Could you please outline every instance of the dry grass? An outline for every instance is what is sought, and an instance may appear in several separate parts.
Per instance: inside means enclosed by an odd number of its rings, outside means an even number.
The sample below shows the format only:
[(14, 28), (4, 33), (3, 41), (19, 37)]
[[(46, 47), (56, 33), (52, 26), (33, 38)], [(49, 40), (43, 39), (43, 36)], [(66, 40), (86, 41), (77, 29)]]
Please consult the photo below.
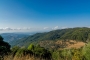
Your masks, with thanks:
[[(76, 48), (77, 49), (82, 47), (85, 46), (86, 43), (84, 42), (73, 40), (68, 40), (64, 41), (62, 40), (52, 41), (48, 40), (50, 41), (42, 41), (40, 42), (40, 46), (47, 47), (49, 47), (53, 49), (54, 48), (56, 47), (53, 45), (60, 46), (58, 49), (60, 50), (67, 49)], [(64, 46), (65, 46), (65, 47), (64, 48)], [(62, 47), (63, 47), (63, 48), (62, 49)]]
[(16, 57), (18, 56), (13, 57), (12, 55), (7, 55), (9, 56), (5, 56), (4, 59), (5, 60), (42, 60), (40, 58), (36, 58), (33, 56), (31, 57), (28, 55), (20, 57)]
[(84, 42), (78, 42), (72, 45), (70, 45), (66, 48), (70, 49), (68, 48), (76, 48), (77, 49), (86, 45), (85, 44)]
[(66, 47), (64, 49), (76, 48), (77, 49), (82, 47), (85, 46), (86, 43), (82, 42), (79, 42), (78, 40), (78, 42), (74, 40), (71, 40), (64, 42), (58, 40), (57, 42), (56, 40), (56, 44), (61, 45), (64, 43), (66, 44)]

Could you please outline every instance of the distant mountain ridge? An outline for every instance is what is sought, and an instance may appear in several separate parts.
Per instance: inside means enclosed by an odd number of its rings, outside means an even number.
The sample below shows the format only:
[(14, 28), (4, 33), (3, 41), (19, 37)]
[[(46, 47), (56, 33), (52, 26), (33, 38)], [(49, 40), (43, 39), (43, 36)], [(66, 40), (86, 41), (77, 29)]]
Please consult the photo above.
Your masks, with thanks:
[(21, 39), (21, 38), (29, 36), (28, 34), (24, 34), (12, 33), (2, 33), (1, 36), (5, 39), (3, 40), (9, 43), (15, 40)]
[[(75, 28), (71, 28), (63, 29), (55, 30), (48, 32), (41, 33), (37, 33), (28, 37), (23, 38), (13, 42), (13, 40), (11, 44), (13, 47), (14, 45), (23, 46), (27, 46), (31, 43), (35, 44), (39, 44), (41, 41), (54, 41), (61, 40), (65, 41), (68, 40), (72, 40), (79, 41), (86, 42), (90, 40), (90, 28), (84, 27), (79, 27)], [(52, 45), (55, 43), (53, 42), (51, 45)], [(44, 43), (45, 42), (43, 42), (43, 43)]]

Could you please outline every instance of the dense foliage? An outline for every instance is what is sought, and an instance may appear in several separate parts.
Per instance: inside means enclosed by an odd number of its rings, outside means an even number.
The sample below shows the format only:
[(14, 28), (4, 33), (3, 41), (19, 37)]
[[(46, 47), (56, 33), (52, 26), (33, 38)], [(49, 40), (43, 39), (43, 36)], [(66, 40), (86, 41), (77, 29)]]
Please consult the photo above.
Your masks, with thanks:
[(37, 58), (50, 60), (51, 58), (51, 54), (49, 50), (48, 52), (48, 50), (44, 48), (39, 45), (33, 46), (35, 45), (31, 44), (27, 47), (29, 48), (21, 48), (17, 46), (12, 47), (12, 49), (11, 49), (13, 57), (18, 56), (16, 57), (21, 57), (27, 55), (37, 57)]
[[(73, 49), (69, 49), (55, 50), (49, 50), (44, 48), (39, 45), (36, 45), (36, 46), (32, 44), (31, 44), (27, 47), (29, 48), (21, 47), (16, 46), (11, 49), (12, 52), (8, 54), (12, 56), (12, 59), (12, 60), (17, 60), (17, 59), (21, 60), (23, 59), (19, 59), (23, 57), (24, 57), (23, 60), (26, 60), (27, 60), (26, 56), (27, 57), (28, 55), (28, 58), (28, 60), (29, 60), (31, 59), (29, 57), (32, 57), (33, 55), (33, 59), (30, 60), (34, 60), (90, 60), (90, 52), (89, 54), (90, 48), (90, 43), (87, 44), (83, 47), (78, 49), (72, 48)], [(6, 57), (10, 59), (11, 59), (10, 57)]]

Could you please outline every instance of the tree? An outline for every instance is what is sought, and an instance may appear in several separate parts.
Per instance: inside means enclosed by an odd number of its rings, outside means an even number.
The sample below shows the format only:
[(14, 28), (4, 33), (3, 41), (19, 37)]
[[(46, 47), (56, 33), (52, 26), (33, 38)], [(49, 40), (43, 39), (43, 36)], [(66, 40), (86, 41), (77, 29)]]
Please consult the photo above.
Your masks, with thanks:
[(76, 49), (75, 49), (73, 53), (74, 53), (74, 54), (72, 58), (72, 60), (83, 60), (83, 56), (80, 50)]
[(2, 37), (0, 35), (0, 56), (1, 54), (1, 53), (5, 53), (9, 51), (10, 51), (10, 45), (6, 42), (4, 42)]
[(11, 48), (11, 50), (14, 58), (14, 56), (15, 56), (17, 52), (20, 48), (19, 46), (15, 46)]
[(31, 44), (28, 46), (28, 50), (34, 51), (32, 50), (34, 50), (34, 46), (35, 45)]
[(84, 45), (82, 52), (86, 59), (86, 60), (90, 60), (90, 41), (88, 44), (87, 43), (85, 47)]
[(52, 59), (55, 60), (60, 60), (61, 59), (60, 56), (60, 52), (58, 51), (54, 51), (52, 54)]
[(0, 59), (4, 57), (3, 56), (9, 52), (10, 52), (10, 45), (6, 42), (4, 42), (2, 36), (0, 36)]

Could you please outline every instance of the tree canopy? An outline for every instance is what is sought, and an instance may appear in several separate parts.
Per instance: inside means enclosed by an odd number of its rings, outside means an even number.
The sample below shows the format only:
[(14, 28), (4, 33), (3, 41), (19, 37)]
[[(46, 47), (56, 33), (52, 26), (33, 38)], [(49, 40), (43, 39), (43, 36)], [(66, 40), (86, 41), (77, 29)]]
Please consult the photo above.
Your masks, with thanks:
[(4, 37), (0, 36), (0, 55), (5, 54), (10, 51), (10, 45), (8, 43), (3, 41), (3, 38)]

